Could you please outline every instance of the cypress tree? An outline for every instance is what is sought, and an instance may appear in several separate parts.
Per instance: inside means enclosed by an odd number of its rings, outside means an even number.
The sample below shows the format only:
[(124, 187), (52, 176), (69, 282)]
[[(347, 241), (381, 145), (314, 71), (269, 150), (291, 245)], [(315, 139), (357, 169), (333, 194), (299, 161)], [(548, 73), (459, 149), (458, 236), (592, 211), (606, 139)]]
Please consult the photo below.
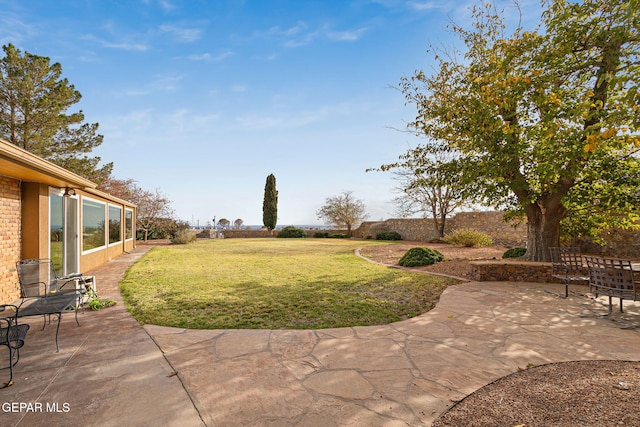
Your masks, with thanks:
[(276, 189), (276, 177), (271, 173), (266, 180), (263, 205), (263, 223), (264, 227), (271, 231), (276, 228), (277, 218), (277, 209), (278, 193)]

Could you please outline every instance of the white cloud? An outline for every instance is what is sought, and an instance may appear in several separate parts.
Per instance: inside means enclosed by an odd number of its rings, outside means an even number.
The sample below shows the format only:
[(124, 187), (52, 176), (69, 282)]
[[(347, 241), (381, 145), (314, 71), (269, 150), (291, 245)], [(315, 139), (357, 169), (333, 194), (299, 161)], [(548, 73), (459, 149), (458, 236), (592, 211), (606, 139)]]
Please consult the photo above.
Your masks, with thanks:
[(408, 3), (409, 7), (414, 10), (421, 11), (429, 10), (443, 8), (444, 5), (442, 3), (438, 4), (438, 3), (432, 1), (422, 2), (417, 2), (413, 1)]
[(12, 42), (15, 45), (19, 45), (23, 38), (31, 36), (36, 33), (32, 27), (16, 17), (7, 13), (0, 13), (0, 27), (3, 33), (0, 37), (0, 44), (5, 45)]
[(141, 0), (145, 5), (149, 5), (157, 2), (158, 5), (165, 11), (169, 11), (175, 9), (175, 7), (170, 1), (166, 0), (156, 0), (158, 1), (152, 0)]
[(166, 0), (160, 0), (159, 3), (163, 10), (168, 11), (174, 9), (174, 5), (170, 2)]
[[(149, 49), (148, 45), (144, 43), (138, 42), (132, 42), (127, 40), (117, 41), (112, 41), (103, 39), (96, 36), (92, 34), (87, 34), (83, 36), (82, 35), (81, 39), (97, 43), (106, 48), (130, 51), (145, 51)], [(132, 39), (133, 37), (129, 37)]]
[(244, 84), (235, 84), (230, 87), (230, 91), (236, 93), (243, 93), (247, 91), (248, 90), (248, 86)]
[(195, 28), (184, 28), (166, 24), (159, 27), (161, 32), (166, 33), (173, 35), (177, 37), (178, 41), (183, 42), (189, 43), (194, 42), (202, 38), (202, 30)]
[(127, 90), (123, 94), (127, 96), (143, 96), (161, 92), (176, 92), (180, 87), (179, 83), (183, 80), (183, 76), (179, 75), (174, 75), (172, 76), (158, 76), (147, 84), (142, 87)]
[(110, 42), (102, 40), (100, 42), (103, 47), (107, 48), (123, 50), (130, 51), (144, 51), (148, 50), (148, 46), (146, 44), (131, 42)]
[(360, 28), (360, 29), (348, 31), (332, 32), (328, 32), (328, 36), (331, 40), (340, 41), (346, 41), (350, 42), (359, 40), (366, 31), (366, 28)]
[(215, 62), (219, 62), (224, 60), (230, 57), (235, 55), (235, 52), (230, 51), (226, 51), (214, 56), (215, 55), (209, 54), (211, 53), (195, 54), (187, 55), (186, 59), (193, 61)]
[(283, 29), (279, 26), (274, 26), (268, 29), (264, 34), (268, 36), (283, 37), (292, 37), (302, 33), (302, 32), (308, 28), (308, 25), (303, 21), (298, 21), (295, 25), (289, 28)]
[(264, 112), (260, 111), (254, 112), (235, 117), (234, 122), (243, 130), (295, 129), (315, 124), (321, 122), (327, 122), (331, 119), (346, 116), (353, 114), (354, 110), (353, 106), (343, 103), (332, 105), (322, 106), (314, 110), (300, 111), (295, 110), (289, 111), (274, 112), (271, 108)]

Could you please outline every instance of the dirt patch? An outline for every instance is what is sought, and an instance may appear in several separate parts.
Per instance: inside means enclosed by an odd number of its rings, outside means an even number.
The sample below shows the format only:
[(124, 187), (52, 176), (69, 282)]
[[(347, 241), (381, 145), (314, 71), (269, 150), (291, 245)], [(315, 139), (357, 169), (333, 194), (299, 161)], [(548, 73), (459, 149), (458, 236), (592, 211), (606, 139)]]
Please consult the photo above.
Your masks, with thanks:
[(575, 361), (544, 365), (522, 371), (503, 377), (471, 394), (444, 413), (434, 422), (433, 427), (463, 426), (472, 427), (497, 426), (552, 426), (557, 427), (594, 426), (640, 426), (640, 412), (637, 405), (640, 400), (640, 361)]
[(389, 265), (397, 265), (401, 257), (410, 249), (417, 246), (426, 247), (437, 250), (445, 256), (445, 260), (430, 266), (414, 267), (415, 269), (425, 271), (457, 277), (471, 279), (471, 269), (470, 262), (476, 260), (486, 260), (501, 259), (503, 254), (508, 248), (500, 246), (492, 246), (475, 248), (471, 248), (438, 243), (412, 242), (407, 241), (402, 243), (378, 246), (372, 246), (363, 248), (360, 253), (364, 256), (374, 261)]

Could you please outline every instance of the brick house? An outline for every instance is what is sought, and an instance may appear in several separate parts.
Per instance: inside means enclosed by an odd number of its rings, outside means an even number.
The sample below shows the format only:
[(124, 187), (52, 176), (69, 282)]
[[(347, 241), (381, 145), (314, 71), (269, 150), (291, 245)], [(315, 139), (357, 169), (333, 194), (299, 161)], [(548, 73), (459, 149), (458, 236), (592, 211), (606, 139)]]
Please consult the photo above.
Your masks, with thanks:
[(16, 264), (19, 259), (34, 258), (51, 258), (60, 275), (87, 271), (135, 248), (136, 206), (128, 202), (97, 190), (96, 184), (0, 139), (0, 304), (14, 301), (20, 298)]

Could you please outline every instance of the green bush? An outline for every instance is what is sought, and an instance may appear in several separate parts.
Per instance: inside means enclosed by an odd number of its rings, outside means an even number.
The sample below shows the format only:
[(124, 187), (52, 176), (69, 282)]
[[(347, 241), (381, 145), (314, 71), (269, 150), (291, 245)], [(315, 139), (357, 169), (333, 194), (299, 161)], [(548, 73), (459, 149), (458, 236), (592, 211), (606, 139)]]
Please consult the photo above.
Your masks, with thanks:
[(278, 232), (277, 237), (280, 238), (302, 238), (306, 237), (306, 231), (303, 230), (293, 226), (287, 226)]
[(502, 256), (502, 258), (518, 258), (524, 256), (526, 252), (526, 248), (524, 247), (513, 247), (515, 248), (511, 248), (504, 252)]
[(376, 236), (376, 240), (402, 240), (402, 236), (398, 233), (394, 231), (388, 231), (386, 232), (382, 232), (377, 234)]
[(177, 231), (172, 235), (171, 240), (172, 244), (187, 244), (196, 241), (196, 231), (189, 229), (182, 229)]
[(90, 309), (96, 311), (106, 307), (116, 306), (117, 302), (111, 299), (99, 297), (96, 292), (92, 290), (88, 290), (87, 295), (88, 301), (87, 299), (87, 304)]
[(455, 231), (443, 239), (445, 242), (450, 244), (468, 247), (475, 247), (488, 246), (493, 243), (492, 237), (487, 234), (471, 229), (461, 229)]
[(337, 234), (333, 234), (329, 237), (334, 238), (341, 238), (345, 239), (350, 237), (346, 234), (335, 233)]
[(315, 232), (313, 236), (315, 238), (327, 238), (329, 237), (329, 233), (327, 232)]
[(399, 261), (399, 265), (409, 267), (431, 265), (441, 261), (444, 259), (444, 255), (438, 251), (425, 247), (415, 247), (406, 252)]

